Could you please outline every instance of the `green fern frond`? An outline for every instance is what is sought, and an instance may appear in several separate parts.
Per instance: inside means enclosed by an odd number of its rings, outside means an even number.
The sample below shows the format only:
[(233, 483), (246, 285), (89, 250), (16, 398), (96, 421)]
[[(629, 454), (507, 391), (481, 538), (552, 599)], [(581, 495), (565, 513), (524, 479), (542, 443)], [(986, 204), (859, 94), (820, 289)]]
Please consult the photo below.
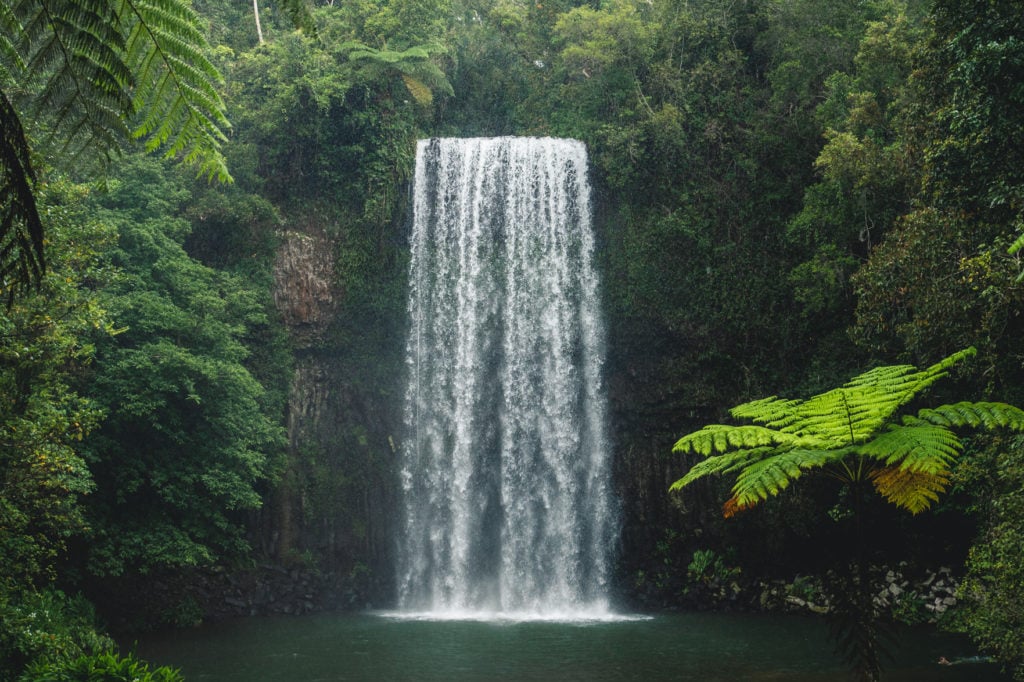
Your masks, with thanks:
[(204, 54), (207, 44), (200, 31), (198, 17), (184, 0), (121, 0), (124, 11), (123, 20), (131, 26), (126, 47), (130, 63), (144, 85), (136, 91), (133, 103), (135, 114), (133, 136), (143, 140), (148, 151), (162, 150), (166, 158), (178, 158), (198, 168), (200, 173), (226, 181), (231, 180), (220, 147), (226, 137), (225, 130), (230, 127), (225, 113), (226, 107), (215, 87), (220, 81), (220, 74)]
[(729, 412), (733, 417), (749, 419), (754, 422), (763, 424), (771, 428), (784, 430), (800, 417), (793, 408), (803, 402), (799, 400), (785, 399), (772, 396), (766, 398), (750, 401), (732, 408)]
[(1024, 411), (1002, 403), (956, 403), (900, 417), (899, 410), (948, 373), (951, 367), (976, 353), (970, 347), (920, 371), (911, 365), (882, 366), (861, 374), (839, 388), (812, 397), (804, 401), (772, 397), (743, 403), (730, 411), (734, 417), (749, 419), (764, 426), (709, 425), (678, 440), (673, 451), (708, 456), (672, 485), (675, 491), (708, 474), (737, 473), (732, 497), (724, 509), (727, 516), (777, 494), (809, 470), (823, 468), (845, 481), (858, 481), (865, 473), (876, 479), (876, 486), (888, 500), (915, 513), (929, 506), (945, 488), (953, 463), (964, 447), (953, 428), (963, 426), (1024, 430)]
[(1024, 430), (1024, 411), (1014, 406), (1003, 403), (989, 402), (961, 402), (955, 404), (945, 405), (930, 409), (923, 409), (918, 413), (917, 418), (939, 425), (954, 428), (963, 426), (991, 428), (1008, 428), (1019, 431)]
[(124, 39), (119, 30), (119, 20), (111, 4), (103, 0), (22, 0), (14, 6), (14, 13), (21, 22), (22, 30), (19, 50), (24, 57), (25, 69), (22, 76), (26, 93), (33, 93), (28, 106), (31, 117), (45, 122), (50, 131), (47, 142), (58, 147), (58, 153), (75, 154), (94, 146), (102, 153), (124, 138), (127, 130), (124, 120), (131, 110), (130, 88), (133, 80), (131, 72), (123, 58)]
[(803, 450), (795, 449), (770, 457), (766, 457), (747, 466), (739, 473), (732, 489), (734, 498), (739, 508), (745, 508), (778, 494), (784, 490), (794, 481), (800, 478), (806, 470), (821, 467), (836, 458), (837, 453), (820, 450)]
[(889, 502), (910, 512), (915, 515), (926, 510), (939, 499), (939, 495), (944, 492), (948, 483), (948, 472), (928, 473), (908, 470), (900, 467), (886, 467), (872, 472), (871, 477), (874, 487)]
[(696, 480), (709, 475), (729, 473), (739, 470), (771, 453), (773, 448), (738, 449), (719, 456), (709, 458), (699, 462), (690, 469), (685, 476), (674, 482), (670, 487), (670, 491), (677, 491)]
[(680, 439), (673, 447), (673, 452), (686, 453), (691, 452), (707, 456), (717, 453), (722, 453), (739, 448), (750, 448), (769, 445), (795, 444), (799, 440), (796, 436), (763, 427), (748, 425), (740, 426), (718, 425), (709, 425)]
[(897, 466), (902, 469), (910, 471), (931, 474), (948, 471), (952, 463), (962, 450), (963, 446), (956, 434), (943, 426), (921, 422), (915, 425), (894, 426), (871, 441), (858, 447), (859, 454), (881, 462), (888, 466)]
[(7, 3), (0, 3), (0, 78), (7, 78), (24, 68), (24, 63), (16, 45), (22, 38), (23, 32), (22, 27), (11, 6)]
[(317, 29), (315, 21), (309, 5), (306, 0), (279, 0), (279, 5), (289, 17), (293, 26), (301, 30), (311, 37), (317, 36)]
[(417, 102), (423, 105), (429, 105), (433, 99), (433, 91), (440, 90), (450, 95), (455, 93), (442, 70), (430, 60), (432, 53), (443, 51), (441, 47), (434, 45), (416, 45), (400, 51), (373, 48), (357, 41), (347, 41), (341, 44), (340, 49), (347, 54), (348, 61), (363, 63), (371, 69), (374, 77), (383, 72), (395, 73), (401, 77), (406, 87)]

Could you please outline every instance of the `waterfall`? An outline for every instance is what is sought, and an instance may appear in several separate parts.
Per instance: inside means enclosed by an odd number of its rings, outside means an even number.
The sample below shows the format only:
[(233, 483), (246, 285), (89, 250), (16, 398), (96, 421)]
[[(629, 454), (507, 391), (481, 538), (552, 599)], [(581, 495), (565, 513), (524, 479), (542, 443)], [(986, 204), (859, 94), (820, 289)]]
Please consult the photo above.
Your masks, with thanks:
[(545, 615), (598, 613), (606, 610), (610, 552), (615, 530), (601, 371), (604, 353), (585, 146), (579, 141), (541, 138), (423, 139), (417, 149), (408, 310), (412, 321), (406, 350), (409, 379), (405, 404), (406, 435), (402, 449), (403, 527), (399, 550), (399, 604), (403, 610), (442, 613), (511, 613)]

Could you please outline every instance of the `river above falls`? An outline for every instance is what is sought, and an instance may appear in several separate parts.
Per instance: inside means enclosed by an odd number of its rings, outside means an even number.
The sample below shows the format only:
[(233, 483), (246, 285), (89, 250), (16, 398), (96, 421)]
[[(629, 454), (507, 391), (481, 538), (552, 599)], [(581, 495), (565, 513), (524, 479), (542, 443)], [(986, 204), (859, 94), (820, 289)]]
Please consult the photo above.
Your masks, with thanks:
[[(311, 616), (243, 619), (143, 637), (137, 644), (137, 654), (153, 663), (180, 668), (188, 682), (320, 682), (349, 680), (426, 681), (631, 680), (755, 681), (820, 682), (849, 679), (826, 638), (825, 622), (814, 617), (718, 614), (678, 614), (579, 622), (431, 620), (380, 614), (323, 614)], [(886, 666), (886, 682), (1003, 681), (996, 665), (969, 662), (947, 667), (936, 664), (941, 655), (954, 660), (976, 654), (968, 641), (928, 628), (905, 631), (895, 662)]]

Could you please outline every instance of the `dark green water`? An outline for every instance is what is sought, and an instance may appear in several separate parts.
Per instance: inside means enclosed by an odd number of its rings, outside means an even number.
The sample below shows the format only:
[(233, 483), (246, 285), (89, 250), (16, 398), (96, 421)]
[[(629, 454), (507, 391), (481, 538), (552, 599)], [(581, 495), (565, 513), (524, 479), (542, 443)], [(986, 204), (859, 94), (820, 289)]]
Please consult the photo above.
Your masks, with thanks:
[[(402, 620), (376, 614), (306, 616), (299, 618), (254, 618), (148, 637), (138, 642), (138, 654), (156, 664), (168, 664), (180, 668), (188, 681), (311, 682), (349, 680), (488, 681), (569, 680), (781, 681), (805, 682), (849, 679), (832, 654), (823, 622), (816, 618), (710, 614), (660, 615), (650, 619), (591, 623), (495, 622)], [(968, 663), (946, 667), (935, 663), (941, 655), (951, 658), (975, 654), (967, 641), (929, 630), (905, 632), (896, 662), (889, 665), (884, 679), (891, 682), (1004, 681), (993, 664)]]

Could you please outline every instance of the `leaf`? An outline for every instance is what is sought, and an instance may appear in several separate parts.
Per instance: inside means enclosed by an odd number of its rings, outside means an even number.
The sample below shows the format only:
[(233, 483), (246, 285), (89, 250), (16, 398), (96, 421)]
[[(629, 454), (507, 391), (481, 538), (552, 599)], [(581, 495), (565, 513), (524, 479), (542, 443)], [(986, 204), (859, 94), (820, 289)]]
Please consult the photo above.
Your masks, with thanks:
[(879, 461), (888, 466), (895, 466), (912, 471), (931, 473), (949, 470), (951, 464), (960, 453), (963, 446), (956, 434), (944, 427), (923, 422), (913, 425), (893, 425), (890, 430), (858, 448), (860, 454)]
[(835, 454), (817, 450), (792, 450), (770, 457), (766, 457), (747, 466), (739, 473), (732, 490), (738, 505), (745, 507), (751, 506), (770, 497), (777, 495), (802, 476), (805, 470), (820, 467), (835, 458)]

